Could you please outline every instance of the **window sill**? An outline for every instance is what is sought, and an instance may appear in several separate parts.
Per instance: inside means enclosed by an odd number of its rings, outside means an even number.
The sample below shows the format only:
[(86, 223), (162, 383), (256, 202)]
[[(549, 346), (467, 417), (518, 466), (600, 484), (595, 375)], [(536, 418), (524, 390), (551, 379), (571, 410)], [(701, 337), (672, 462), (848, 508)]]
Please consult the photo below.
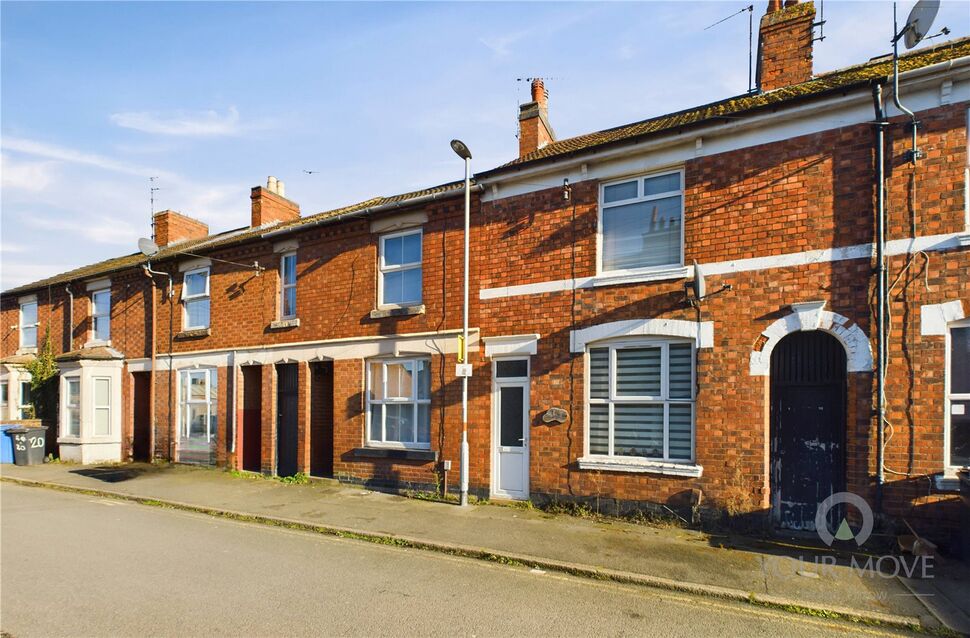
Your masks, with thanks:
[(592, 278), (589, 285), (594, 287), (655, 281), (687, 278), (690, 271), (688, 267), (676, 266), (648, 270), (617, 273), (605, 273)]
[(701, 477), (703, 469), (700, 465), (675, 463), (642, 459), (625, 459), (601, 457), (583, 457), (578, 460), (579, 468), (585, 470), (594, 470), (618, 472), (648, 473), (695, 478)]
[(23, 347), (25, 348), (20, 348), (16, 351), (16, 355), (24, 355), (37, 354), (38, 350), (37, 347)]
[(934, 476), (935, 489), (940, 492), (952, 492), (959, 493), (961, 490), (959, 473), (962, 471), (968, 471), (961, 468), (949, 468), (942, 473)]
[(377, 319), (393, 317), (420, 315), (425, 313), (426, 309), (424, 304), (409, 305), (392, 307), (380, 308), (371, 311), (370, 316), (371, 319)]
[(102, 347), (111, 347), (111, 340), (89, 340), (84, 344), (83, 348)]
[(292, 318), (290, 319), (283, 319), (271, 322), (269, 326), (269, 330), (279, 330), (295, 328), (300, 326), (300, 318)]
[(370, 447), (363, 447), (352, 450), (355, 458), (374, 458), (400, 460), (435, 461), (439, 460), (437, 451), (414, 449)]
[(184, 330), (173, 336), (177, 340), (184, 340), (201, 338), (210, 336), (211, 332), (211, 328), (201, 328), (199, 329)]

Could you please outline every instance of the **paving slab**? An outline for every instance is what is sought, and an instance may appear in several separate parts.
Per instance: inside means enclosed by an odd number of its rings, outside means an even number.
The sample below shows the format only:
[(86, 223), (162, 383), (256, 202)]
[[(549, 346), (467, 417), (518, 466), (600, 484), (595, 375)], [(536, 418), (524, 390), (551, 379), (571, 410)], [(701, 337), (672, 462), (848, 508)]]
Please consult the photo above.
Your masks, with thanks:
[(535, 558), (694, 585), (744, 592), (761, 599), (822, 609), (854, 610), (864, 617), (894, 616), (920, 620), (928, 627), (936, 622), (917, 595), (895, 578), (865, 576), (844, 565), (823, 565), (800, 561), (790, 554), (752, 550), (757, 544), (732, 543), (727, 539), (692, 530), (552, 514), (519, 506), (479, 505), (463, 508), (451, 504), (404, 497), (329, 481), (316, 481), (303, 485), (219, 470), (178, 465), (130, 464), (94, 467), (56, 463), (39, 466), (0, 466), (0, 478), (55, 484), (70, 488), (105, 491), (130, 496), (285, 519), (454, 546), (478, 548), (498, 553)]

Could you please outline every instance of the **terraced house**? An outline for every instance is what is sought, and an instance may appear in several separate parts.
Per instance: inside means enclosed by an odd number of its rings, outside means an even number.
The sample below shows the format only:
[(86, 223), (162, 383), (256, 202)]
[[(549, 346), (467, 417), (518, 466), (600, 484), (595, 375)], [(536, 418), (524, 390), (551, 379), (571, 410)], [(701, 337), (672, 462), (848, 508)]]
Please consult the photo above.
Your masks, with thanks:
[[(970, 222), (968, 162), (970, 39), (946, 42), (900, 58), (899, 96), (893, 94), (890, 57), (815, 76), (812, 69), (813, 3), (771, 2), (760, 24), (757, 91), (707, 105), (569, 139), (555, 138), (544, 85), (537, 80), (519, 115), (519, 155), (507, 164), (477, 174), (472, 198), (469, 428), (471, 489), (482, 497), (579, 499), (618, 509), (651, 505), (755, 517), (785, 529), (812, 529), (820, 500), (845, 489), (863, 496), (891, 521), (903, 519), (945, 545), (957, 528), (955, 472), (970, 464)], [(84, 461), (153, 457), (287, 475), (298, 471), (376, 486), (438, 488), (446, 461), (458, 462), (461, 425), (460, 380), (455, 375), (461, 319), (463, 183), (453, 183), (304, 217), (273, 179), (253, 190), (250, 225), (212, 236), (204, 224), (169, 210), (155, 215), (154, 236), (162, 250), (149, 261), (138, 253), (66, 273), (2, 294), (4, 416), (20, 413), (23, 363), (49, 328), (61, 360), (59, 455)], [(898, 109), (897, 96), (916, 116)]]

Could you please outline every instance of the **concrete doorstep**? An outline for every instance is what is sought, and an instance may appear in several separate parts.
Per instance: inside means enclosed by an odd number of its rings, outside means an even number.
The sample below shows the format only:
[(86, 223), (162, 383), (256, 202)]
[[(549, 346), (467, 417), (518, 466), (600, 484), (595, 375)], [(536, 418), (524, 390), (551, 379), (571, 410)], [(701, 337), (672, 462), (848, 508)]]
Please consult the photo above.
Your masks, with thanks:
[(476, 506), (461, 508), (451, 504), (407, 498), (327, 481), (301, 485), (218, 470), (170, 465), (129, 464), (93, 467), (64, 464), (49, 464), (41, 466), (1, 466), (0, 480), (172, 508), (226, 518), (491, 561), (767, 606), (797, 612), (907, 629), (937, 632), (944, 628), (921, 601), (923, 595), (905, 588), (898, 578), (863, 574), (846, 566), (815, 561), (816, 551), (807, 547), (804, 558), (794, 556), (791, 549), (780, 555), (776, 548), (726, 547), (723, 540), (700, 532), (550, 514), (524, 507)]

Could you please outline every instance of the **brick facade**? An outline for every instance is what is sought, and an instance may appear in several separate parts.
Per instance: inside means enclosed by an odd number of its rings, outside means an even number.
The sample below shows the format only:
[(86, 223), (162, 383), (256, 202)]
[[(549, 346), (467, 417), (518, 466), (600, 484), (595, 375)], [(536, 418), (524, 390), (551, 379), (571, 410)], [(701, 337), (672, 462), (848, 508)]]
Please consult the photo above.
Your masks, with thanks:
[[(774, 343), (767, 335), (792, 315), (791, 304), (819, 301), (836, 321), (823, 327), (841, 338), (851, 329), (861, 354), (874, 353), (874, 260), (868, 247), (874, 240), (874, 130), (870, 123), (818, 125), (814, 132), (689, 157), (664, 167), (683, 171), (683, 263), (712, 267), (706, 281), (712, 295), (697, 306), (688, 304), (683, 271), (664, 278), (596, 282), (602, 182), (648, 172), (642, 158), (609, 176), (573, 178), (565, 201), (560, 183), (554, 168), (519, 192), (502, 190), (518, 178), (513, 171), (486, 176), (472, 198), (470, 319), (472, 338), (468, 415), (471, 492), (493, 494), (493, 359), (486, 356), (481, 340), (509, 335), (538, 335), (536, 353), (530, 357), (529, 494), (533, 497), (600, 501), (613, 507), (659, 503), (677, 509), (700, 494), (707, 510), (759, 517), (771, 511), (770, 377), (752, 371), (752, 359)], [(461, 330), (463, 206), (460, 189), (447, 194), (325, 223), (307, 223), (288, 232), (192, 249), (212, 259), (173, 255), (152, 262), (153, 269), (173, 276), (174, 295), (166, 295), (167, 277), (155, 276), (155, 306), (148, 277), (138, 266), (70, 281), (75, 303), (70, 323), (64, 320), (71, 302), (64, 283), (29, 291), (39, 298), (40, 339), (49, 326), (56, 352), (82, 349), (91, 337), (89, 279), (111, 277), (111, 346), (125, 355), (123, 398), (125, 456), (134, 448), (134, 371), (149, 371), (155, 333), (154, 458), (178, 460), (179, 373), (210, 368), (218, 378), (214, 464), (277, 473), (278, 364), (297, 365), (297, 471), (378, 487), (441, 489), (441, 461), (453, 461), (449, 490), (457, 491), (461, 420), (461, 381), (455, 374), (457, 333)], [(967, 101), (920, 111), (919, 145), (925, 154), (915, 168), (904, 159), (910, 138), (906, 121), (894, 118), (887, 132), (887, 226), (890, 241), (939, 235), (952, 243), (889, 257), (891, 327), (887, 374), (888, 422), (883, 510), (946, 542), (957, 524), (955, 496), (936, 487), (944, 468), (945, 338), (922, 332), (921, 306), (959, 301), (970, 315), (970, 250), (951, 240), (966, 228)], [(579, 330), (650, 320), (713, 328), (713, 341), (697, 346), (693, 457), (699, 476), (583, 468), (587, 431), (587, 355), (572, 344)], [(418, 356), (431, 361), (430, 450), (409, 454), (368, 448), (366, 364), (371, 359)], [(845, 402), (845, 488), (875, 500), (877, 422), (874, 416), (874, 374), (871, 368), (848, 371)], [(417, 223), (422, 227), (422, 297), (420, 307), (387, 310), (378, 303), (380, 234)], [(210, 323), (208, 330), (187, 332), (183, 323), (183, 272), (188, 263), (209, 265)], [(251, 227), (298, 219), (299, 206), (259, 186), (252, 193)], [(297, 322), (279, 321), (280, 258), (294, 249), (297, 255)], [(806, 9), (779, 7), (762, 26), (763, 48), (771, 49), (769, 28), (785, 13), (812, 21)], [(2, 295), (0, 322), (17, 325), (19, 292)], [(804, 65), (769, 73), (763, 68), (762, 82), (791, 82)], [(18, 353), (18, 331), (4, 329), (1, 356)], [(170, 243), (180, 232), (173, 212), (158, 243)], [(536, 127), (547, 126), (543, 91), (535, 99)], [(567, 412), (564, 423), (543, 419), (550, 407)], [(550, 128), (549, 139), (523, 138), (533, 150), (552, 140)]]

